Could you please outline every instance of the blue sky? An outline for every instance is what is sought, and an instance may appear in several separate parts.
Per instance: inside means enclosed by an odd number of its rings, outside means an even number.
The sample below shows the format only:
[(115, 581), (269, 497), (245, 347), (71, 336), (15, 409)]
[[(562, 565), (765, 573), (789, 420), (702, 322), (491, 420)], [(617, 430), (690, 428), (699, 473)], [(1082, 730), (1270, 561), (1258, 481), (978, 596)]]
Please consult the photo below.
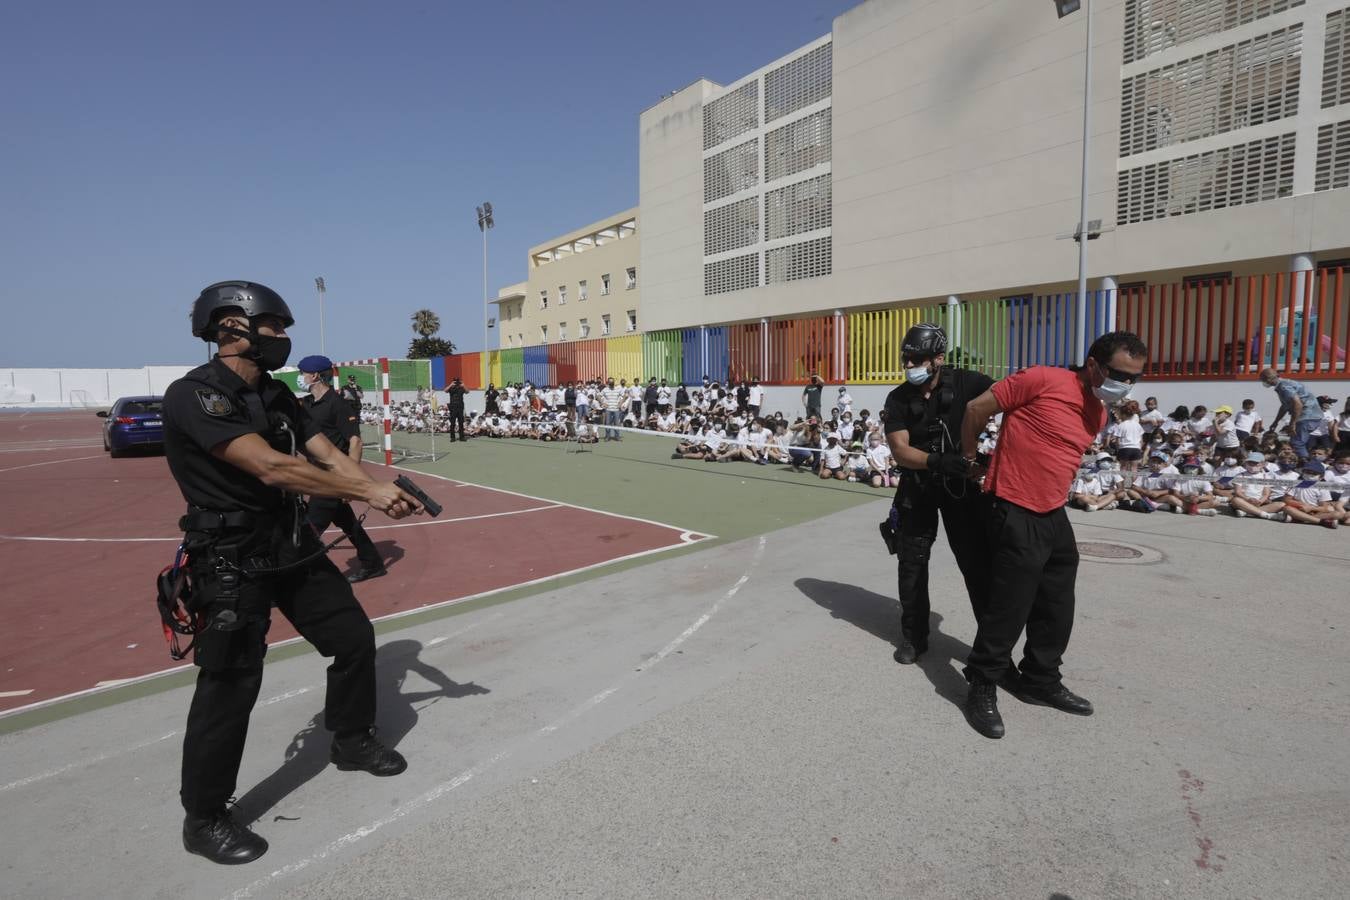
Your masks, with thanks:
[(490, 289), (523, 279), (528, 246), (637, 203), (637, 115), (665, 94), (703, 76), (725, 84), (823, 34), (855, 0), (690, 0), (679, 3), (288, 2), (219, 4), (133, 0), (127, 3), (6, 3), (0, 46), (0, 292), (8, 323), (0, 333), (0, 366), (134, 366), (198, 361), (206, 351), (187, 331), (190, 303), (205, 284), (229, 278), (259, 280), (283, 293), (297, 316), (295, 357), (319, 350), (315, 275), (326, 278), (325, 324), (327, 353), (335, 359), (405, 353), (413, 310), (426, 306), (441, 314), (443, 335), (467, 351), (481, 347), (481, 245), (473, 207), (491, 200), (499, 222), (490, 237)]

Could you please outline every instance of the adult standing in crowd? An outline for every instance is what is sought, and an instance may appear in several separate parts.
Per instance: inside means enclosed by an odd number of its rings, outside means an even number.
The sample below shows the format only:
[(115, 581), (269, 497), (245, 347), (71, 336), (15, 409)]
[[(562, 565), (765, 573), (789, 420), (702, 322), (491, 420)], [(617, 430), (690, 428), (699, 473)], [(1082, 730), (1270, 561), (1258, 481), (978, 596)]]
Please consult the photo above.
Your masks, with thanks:
[(760, 383), (758, 378), (753, 378), (748, 389), (748, 409), (751, 417), (759, 417), (763, 404), (764, 390)]
[(818, 373), (812, 373), (808, 385), (803, 389), (802, 400), (806, 410), (805, 415), (807, 419), (814, 418), (818, 420), (822, 419), (821, 412), (821, 406), (824, 381)]
[(164, 398), (164, 440), (167, 463), (188, 505), (183, 521), (196, 610), (206, 623), (194, 642), (197, 683), (184, 732), (181, 791), (184, 849), (221, 864), (249, 863), (267, 851), (267, 841), (233, 819), (226, 803), (234, 794), (249, 718), (261, 687), (270, 611), (274, 605), (333, 664), (329, 666), (324, 725), (335, 734), (329, 757), (340, 767), (385, 776), (403, 772), (406, 761), (374, 737), (376, 695), (374, 631), (368, 618), (311, 529), (302, 526), (300, 494), (363, 500), (396, 520), (418, 510), (416, 503), (391, 483), (375, 481), (324, 437), (289, 387), (268, 374), (284, 366), (291, 347), (285, 330), (295, 321), (283, 299), (268, 287), (241, 280), (208, 285), (192, 304), (192, 335), (220, 347), (214, 359), (170, 384)]
[[(312, 355), (302, 359), (298, 364), (303, 384), (309, 395), (300, 402), (318, 430), (341, 452), (360, 466), (363, 448), (358, 414), (336, 396), (331, 387), (333, 364), (326, 356)], [(346, 579), (351, 584), (387, 574), (381, 557), (349, 503), (340, 497), (311, 496), (306, 512), (306, 520), (320, 539), (331, 524), (336, 524), (349, 539), (357, 553), (359, 568)]]
[[(906, 380), (889, 393), (882, 418), (891, 455), (902, 471), (895, 499), (899, 520), (896, 541), (901, 627), (895, 659), (902, 664), (912, 664), (928, 650), (930, 607), (928, 583), (930, 553), (937, 534), (939, 511), (947, 538), (965, 581), (977, 622), (987, 595), (987, 499), (970, 476), (973, 469), (964, 456), (958, 440), (968, 403), (986, 393), (993, 383), (989, 376), (944, 364), (948, 341), (941, 326), (921, 322), (908, 330), (901, 344)], [(977, 447), (972, 438), (971, 457)]]
[(1322, 411), (1313, 392), (1302, 383), (1291, 379), (1281, 378), (1274, 368), (1264, 368), (1260, 374), (1261, 383), (1268, 388), (1273, 388), (1281, 403), (1280, 408), (1271, 425), (1271, 430), (1277, 430), (1286, 413), (1290, 417), (1291, 429), (1291, 446), (1301, 461), (1309, 458), (1310, 453), (1308, 445), (1309, 439), (1318, 429), (1322, 422)]
[(498, 404), (499, 392), (490, 381), (485, 392), (485, 402), (484, 409), (485, 413), (490, 415), (499, 413), (499, 408)]
[(628, 392), (626, 388), (616, 387), (614, 379), (610, 377), (607, 381), (607, 385), (600, 393), (600, 402), (604, 412), (604, 440), (620, 441), (621, 437), (617, 427), (622, 424), (623, 411), (628, 401)]
[(464, 432), (465, 410), (465, 397), (467, 392), (459, 377), (455, 377), (444, 389), (447, 396), (450, 442), (455, 442), (458, 433), (458, 440), (462, 442), (467, 439)]
[(639, 422), (656, 413), (659, 405), (659, 389), (656, 377), (651, 377), (643, 393), (643, 404), (634, 411)]
[(342, 388), (340, 394), (342, 399), (359, 412), (363, 402), (363, 390), (357, 382), (357, 378), (355, 374), (349, 374), (346, 383)]
[[(1081, 716), (1093, 713), (1091, 702), (1070, 692), (1062, 682), (1060, 668), (1073, 626), (1078, 549), (1063, 503), (1084, 455), (1105, 424), (1108, 406), (1123, 402), (1145, 368), (1148, 348), (1130, 332), (1110, 332), (1093, 341), (1085, 365), (1076, 371), (1044, 366), (1030, 367), (1003, 380), (968, 405), (962, 428), (962, 448), (974, 448), (978, 434), (992, 414), (1004, 412), (998, 444), (984, 486), (993, 497), (989, 531), (991, 546), (988, 599), (965, 670), (970, 687), (963, 709), (970, 724), (985, 737), (1000, 738), (1006, 733), (997, 705), (996, 686), (1012, 673), (1012, 650), (1025, 627), (1026, 635), (1017, 696)], [(966, 449), (967, 462), (975, 463), (973, 449)]]

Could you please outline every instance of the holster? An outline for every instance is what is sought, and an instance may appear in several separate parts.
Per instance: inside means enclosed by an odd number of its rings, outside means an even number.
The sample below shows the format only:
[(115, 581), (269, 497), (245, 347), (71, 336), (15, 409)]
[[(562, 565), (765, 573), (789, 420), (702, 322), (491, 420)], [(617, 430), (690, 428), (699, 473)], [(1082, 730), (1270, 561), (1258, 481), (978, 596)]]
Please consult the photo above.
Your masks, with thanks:
[(205, 671), (220, 672), (233, 669), (249, 669), (261, 666), (266, 649), (266, 636), (270, 623), (270, 594), (266, 584), (248, 574), (250, 569), (265, 568), (271, 564), (271, 558), (263, 552), (254, 552), (246, 534), (233, 538), (223, 536), (192, 549), (192, 574), (194, 607), (202, 615), (203, 625), (194, 645), (194, 662)]

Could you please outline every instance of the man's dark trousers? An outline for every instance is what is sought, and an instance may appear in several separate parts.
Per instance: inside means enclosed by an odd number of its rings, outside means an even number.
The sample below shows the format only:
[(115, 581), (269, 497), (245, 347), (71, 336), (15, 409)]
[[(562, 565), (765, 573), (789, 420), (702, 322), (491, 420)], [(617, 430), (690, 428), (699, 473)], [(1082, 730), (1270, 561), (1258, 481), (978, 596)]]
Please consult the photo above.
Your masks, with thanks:
[(331, 524), (336, 524), (351, 540), (363, 569), (380, 569), (383, 564), (375, 545), (361, 526), (351, 506), (348, 502), (335, 498), (312, 497), (308, 505), (307, 520), (321, 540), (323, 534)]
[(998, 683), (1012, 667), (1011, 653), (1025, 626), (1026, 638), (1020, 676), (1023, 685), (1039, 689), (1055, 687), (1061, 682), (1060, 665), (1071, 634), (1074, 616), (1076, 575), (1079, 559), (1075, 536), (1065, 510), (1061, 506), (1047, 513), (1034, 512), (1002, 499), (995, 499), (989, 521), (989, 541), (992, 552), (989, 575), (989, 599), (965, 670), (967, 679)]
[(465, 440), (464, 428), (465, 412), (463, 405), (452, 405), (449, 406), (449, 427), (450, 439), (452, 442), (456, 440), (456, 429), (458, 432), (458, 439), (461, 441)]
[[(328, 669), (324, 727), (335, 732), (358, 730), (373, 724), (376, 706), (375, 648), (373, 627), (348, 584), (326, 555), (294, 573), (247, 583), (247, 590), (261, 592), (260, 602), (273, 604), (323, 656), (334, 658)], [(262, 682), (262, 654), (261, 650), (225, 667), (213, 670), (200, 669), (184, 736), (181, 799), (187, 813), (204, 817), (224, 808), (227, 800), (234, 795), (250, 717)], [(206, 591), (211, 591), (210, 577), (204, 574), (197, 584)], [(267, 631), (265, 625), (251, 639), (260, 642)]]
[(902, 607), (901, 626), (903, 637), (920, 648), (926, 647), (931, 609), (929, 591), (929, 566), (932, 546), (936, 538), (939, 511), (948, 541), (963, 576), (976, 620), (980, 620), (988, 588), (989, 559), (986, 524), (989, 500), (974, 483), (949, 478), (950, 494), (939, 476), (905, 472), (898, 499), (900, 523), (898, 538), (898, 596)]

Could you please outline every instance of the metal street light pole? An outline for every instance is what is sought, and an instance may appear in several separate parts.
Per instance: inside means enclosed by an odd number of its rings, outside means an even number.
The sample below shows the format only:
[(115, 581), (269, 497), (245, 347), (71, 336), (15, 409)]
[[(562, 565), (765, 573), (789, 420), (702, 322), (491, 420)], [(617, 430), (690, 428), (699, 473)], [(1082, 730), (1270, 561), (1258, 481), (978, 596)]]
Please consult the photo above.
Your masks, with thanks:
[(326, 355), (326, 349), (324, 325), (324, 296), (326, 292), (326, 287), (324, 277), (316, 277), (315, 282), (319, 303), (320, 345), (321, 354)]
[(1078, 288), (1075, 321), (1076, 346), (1074, 355), (1078, 362), (1085, 362), (1087, 346), (1087, 245), (1089, 238), (1088, 208), (1091, 111), (1092, 41), (1092, 0), (1055, 0), (1058, 15), (1061, 19), (1083, 7), (1086, 18), (1085, 39), (1083, 121), (1080, 197), (1080, 213), (1077, 238), (1078, 244)]
[(491, 203), (485, 202), (480, 206), (476, 208), (478, 226), (482, 234), (483, 244), (483, 282), (484, 348), (485, 353), (490, 350), (489, 342), (488, 287), (488, 230), (494, 227), (493, 209)]

